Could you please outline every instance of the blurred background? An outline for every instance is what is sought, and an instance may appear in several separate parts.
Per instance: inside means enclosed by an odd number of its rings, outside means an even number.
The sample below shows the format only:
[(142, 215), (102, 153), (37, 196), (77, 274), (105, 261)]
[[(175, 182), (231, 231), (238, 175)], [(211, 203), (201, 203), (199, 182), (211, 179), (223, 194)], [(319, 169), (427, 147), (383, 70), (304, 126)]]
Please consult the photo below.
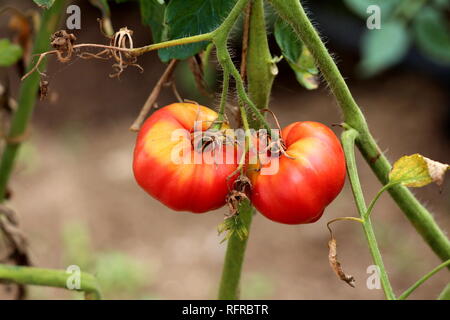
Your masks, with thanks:
[[(217, 225), (221, 224), (226, 208), (202, 215), (171, 211), (150, 197), (135, 184), (131, 168), (135, 134), (127, 131), (165, 67), (154, 52), (138, 58), (145, 73), (129, 68), (118, 79), (110, 79), (111, 63), (75, 58), (65, 65), (50, 57), (48, 71), (49, 98), (36, 104), (30, 138), (23, 146), (10, 185), (12, 197), (9, 205), (17, 211), (22, 228), (29, 240), (33, 263), (40, 267), (64, 269), (74, 264), (96, 275), (101, 283), (107, 299), (215, 299), (226, 245), (217, 234)], [(390, 37), (377, 43), (379, 52), (389, 51), (394, 41), (404, 41), (404, 46), (383, 60), (369, 55), (368, 46), (365, 12), (353, 1), (306, 1), (306, 7), (334, 56), (356, 99), (366, 116), (372, 132), (391, 161), (407, 154), (419, 153), (437, 161), (450, 163), (450, 69), (441, 48), (435, 48), (420, 39), (420, 27), (416, 27), (416, 13), (404, 21), (406, 33), (399, 39)], [(366, 285), (368, 267), (372, 262), (361, 227), (350, 222), (342, 222), (334, 225), (339, 257), (345, 271), (356, 277), (356, 288), (351, 288), (337, 278), (327, 262), (329, 233), (325, 222), (337, 217), (357, 215), (348, 181), (343, 191), (327, 209), (321, 220), (311, 225), (289, 226), (274, 223), (257, 214), (251, 228), (242, 279), (241, 297), (247, 299), (383, 299), (383, 290), (369, 290)], [(440, 262), (386, 193), (377, 205), (373, 214), (374, 225), (387, 270), (396, 293), (400, 293)], [(311, 120), (331, 125), (341, 122), (340, 113), (326, 85), (322, 83), (317, 90), (309, 91), (300, 86), (287, 63), (279, 62), (280, 73), (275, 82), (270, 106), (284, 126), (294, 121)], [(151, 43), (151, 31), (142, 24), (136, 3), (111, 4), (112, 21), (115, 29), (126, 26), (134, 31), (135, 47)], [(441, 189), (434, 185), (413, 191), (433, 213), (440, 226), (446, 231), (450, 231), (450, 189), (448, 181)], [(99, 30), (97, 20), (102, 14), (87, 1), (73, 1), (82, 8), (81, 30), (74, 30), (79, 42), (107, 43)], [(181, 63), (176, 70), (176, 83), (182, 97), (216, 107), (218, 100), (204, 97), (199, 93), (186, 63)], [(434, 299), (450, 280), (449, 273), (444, 270), (423, 284), (411, 297), (418, 299)], [(375, 195), (381, 186), (362, 158), (358, 155), (360, 174), (367, 202)], [(30, 299), (57, 299), (81, 296), (61, 289), (30, 287)], [(19, 76), (15, 68), (0, 68), (0, 75), (9, 77), (13, 98), (18, 95)], [(14, 33), (8, 26), (10, 15), (3, 13), (0, 17), (0, 38), (12, 37)], [(0, 6), (12, 5), (22, 10), (37, 9), (31, 1), (1, 1)], [(160, 107), (177, 100), (169, 89), (164, 89), (158, 101)], [(448, 1), (436, 1), (436, 9), (445, 21), (449, 21)], [(219, 73), (213, 70), (208, 83), (220, 91)], [(14, 294), (7, 286), (0, 285), (0, 298), (8, 299)], [(237, 37), (232, 44), (238, 61), (240, 44)], [(281, 55), (272, 36), (273, 54)], [(446, 33), (436, 42), (449, 41), (448, 28)], [(439, 32), (426, 25), (433, 35)], [(338, 135), (341, 129), (333, 127)]]

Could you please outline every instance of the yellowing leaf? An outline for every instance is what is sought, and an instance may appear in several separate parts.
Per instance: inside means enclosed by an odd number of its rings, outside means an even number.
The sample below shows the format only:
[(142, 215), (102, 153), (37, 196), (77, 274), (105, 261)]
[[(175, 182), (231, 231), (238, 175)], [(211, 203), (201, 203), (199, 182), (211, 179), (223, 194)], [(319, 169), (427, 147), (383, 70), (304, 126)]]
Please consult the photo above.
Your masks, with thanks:
[(389, 183), (400, 183), (408, 187), (421, 187), (434, 182), (438, 185), (442, 185), (446, 171), (449, 170), (449, 165), (438, 162), (427, 158), (419, 154), (414, 154), (409, 156), (405, 156), (396, 161), (389, 175)]

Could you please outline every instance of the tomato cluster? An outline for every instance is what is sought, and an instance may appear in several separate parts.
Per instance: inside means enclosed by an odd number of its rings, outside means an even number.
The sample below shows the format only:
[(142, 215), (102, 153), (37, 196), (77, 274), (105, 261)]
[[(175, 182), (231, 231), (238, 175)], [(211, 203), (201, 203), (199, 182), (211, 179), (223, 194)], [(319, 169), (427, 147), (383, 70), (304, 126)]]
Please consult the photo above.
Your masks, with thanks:
[[(204, 133), (208, 131), (217, 118), (217, 113), (206, 107), (188, 103), (175, 103), (162, 108), (155, 112), (147, 119), (138, 135), (134, 152), (133, 170), (137, 183), (153, 197), (174, 210), (201, 213), (216, 209), (224, 205), (230, 188), (237, 176), (236, 172), (242, 147), (237, 144), (231, 147), (225, 143), (205, 143), (203, 139), (197, 140), (192, 134), (196, 129)], [(271, 154), (269, 158), (277, 161), (277, 170), (270, 174), (264, 174), (264, 168), (271, 165), (270, 161), (246, 166), (246, 171), (251, 183), (250, 199), (259, 212), (273, 221), (288, 224), (300, 224), (316, 222), (321, 216), (325, 208), (340, 192), (344, 184), (346, 171), (343, 150), (337, 137), (329, 128), (319, 122), (294, 122), (281, 131), (284, 152)], [(223, 124), (221, 129), (227, 128)]]

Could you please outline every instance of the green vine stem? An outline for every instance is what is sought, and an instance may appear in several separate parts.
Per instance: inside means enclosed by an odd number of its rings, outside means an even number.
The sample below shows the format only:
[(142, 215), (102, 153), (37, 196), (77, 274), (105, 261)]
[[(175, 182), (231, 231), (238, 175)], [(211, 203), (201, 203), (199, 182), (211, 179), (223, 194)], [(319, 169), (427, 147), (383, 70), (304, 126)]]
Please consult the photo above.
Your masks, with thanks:
[[(37, 97), (39, 86), (40, 76), (38, 73), (34, 73), (24, 80), (20, 88), (17, 111), (13, 115), (10, 129), (0, 163), (0, 203), (5, 200), (5, 195), (8, 183), (21, 142), (26, 138), (28, 123), (31, 117)], [(60, 17), (65, 1), (55, 1), (51, 9), (44, 11), (41, 21), (41, 25), (35, 39), (33, 54), (38, 54), (48, 50), (51, 35), (56, 29), (59, 24)]]
[(374, 262), (378, 267), (380, 271), (380, 279), (385, 295), (388, 300), (395, 300), (395, 295), (392, 288), (381, 256), (371, 222), (370, 217), (366, 215), (367, 210), (362, 189), (360, 183), (358, 175), (354, 151), (355, 141), (358, 135), (357, 131), (352, 129), (344, 131), (342, 135), (342, 140), (347, 166), (348, 175), (358, 211), (363, 221), (363, 229), (368, 243), (369, 249), (373, 258)]
[[(234, 300), (239, 299), (239, 288), (244, 257), (248, 239), (248, 235), (245, 239), (240, 239), (238, 235), (235, 232), (228, 241), (219, 289), (218, 299), (223, 300)], [(244, 200), (240, 203), (239, 210), (239, 216), (245, 227), (249, 232), (254, 210), (249, 200)]]
[(399, 184), (397, 183), (388, 183), (381, 188), (376, 195), (369, 205), (368, 210), (367, 208), (366, 216), (370, 216), (376, 203), (379, 199), (383, 193), (395, 185)]
[[(308, 18), (299, 0), (269, 0), (272, 5), (281, 17), (291, 25), (298, 36), (309, 49), (336, 99), (343, 113), (345, 122), (359, 133), (356, 139), (356, 144), (372, 170), (383, 185), (388, 184), (388, 174), (391, 169), (391, 165), (378, 146), (370, 132), (363, 114), (354, 99), (345, 81), (317, 32)], [(438, 256), (444, 261), (450, 258), (450, 241), (437, 224), (431, 214), (414, 196), (406, 187), (398, 185), (389, 189), (389, 193), (419, 233)]]
[(420, 286), (427, 280), (435, 274), (444, 268), (448, 266), (450, 266), (450, 259), (449, 259), (435, 268), (431, 271), (425, 275), (398, 297), (399, 300), (405, 300), (411, 294)]
[[(269, 100), (275, 75), (273, 71), (273, 65), (272, 58), (269, 47), (267, 37), (265, 18), (264, 0), (255, 0), (251, 8), (249, 30), (248, 53), (248, 59), (246, 69), (249, 96), (259, 110), (268, 108)], [(260, 128), (261, 124), (250, 119), (252, 127)]]
[[(44, 286), (56, 287), (67, 289), (67, 281), (71, 275), (65, 271), (61, 270), (45, 269), (32, 267), (28, 267), (4, 265), (0, 265), (0, 279), (3, 280), (12, 281), (18, 284)], [(101, 292), (99, 286), (95, 277), (90, 274), (81, 272), (80, 275), (80, 289), (76, 291), (83, 291), (85, 294), (85, 298), (89, 300), (98, 300), (102, 298)]]
[(438, 298), (438, 300), (450, 300), (450, 282), (439, 295)]

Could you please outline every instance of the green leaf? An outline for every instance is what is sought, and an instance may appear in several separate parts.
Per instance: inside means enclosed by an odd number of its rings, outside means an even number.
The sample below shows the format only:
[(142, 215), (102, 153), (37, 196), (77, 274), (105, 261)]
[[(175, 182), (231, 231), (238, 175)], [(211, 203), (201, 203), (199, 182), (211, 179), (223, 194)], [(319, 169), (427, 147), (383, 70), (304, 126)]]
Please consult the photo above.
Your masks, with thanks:
[(418, 47), (428, 56), (440, 64), (449, 65), (450, 63), (450, 26), (442, 12), (427, 7), (418, 14), (414, 21), (414, 30)]
[(439, 185), (442, 185), (446, 172), (450, 169), (449, 165), (445, 164), (426, 158), (419, 154), (414, 154), (409, 156), (404, 156), (395, 162), (391, 171), (389, 174), (389, 184), (395, 184), (400, 183), (408, 187), (421, 187), (434, 182)]
[[(162, 40), (169, 40), (181, 38), (188, 36), (198, 35), (212, 31), (219, 26), (223, 19), (227, 16), (237, 0), (193, 0), (189, 1), (183, 0), (171, 0), (167, 6), (165, 13), (165, 17), (164, 21), (167, 37)], [(172, 59), (185, 59), (196, 54), (207, 47), (208, 42), (201, 42), (187, 45), (168, 48), (159, 50), (159, 54), (160, 58), (163, 62), (167, 62)]]
[(48, 9), (54, 4), (55, 0), (34, 0), (35, 3), (39, 6), (43, 8)]
[(382, 24), (382, 29), (367, 30), (362, 39), (362, 60), (359, 66), (360, 71), (366, 76), (372, 76), (400, 62), (406, 54), (409, 48), (410, 42), (409, 35), (404, 24), (400, 22), (395, 21)]
[(313, 90), (318, 88), (320, 82), (319, 75), (318, 77), (319, 71), (317, 67), (316, 67), (314, 59), (309, 50), (304, 46), (303, 46), (301, 55), (297, 62), (298, 63), (293, 63), (288, 60), (289, 64), (294, 71), (296, 76), (297, 81), (308, 90)]
[(284, 22), (280, 19), (275, 22), (274, 29), (275, 39), (283, 55), (288, 62), (291, 68), (295, 73), (297, 81), (308, 90), (317, 89), (319, 84), (318, 71), (314, 59), (308, 49), (302, 43), (289, 25)]
[(154, 43), (158, 43), (165, 40), (166, 36), (163, 35), (165, 30), (165, 25), (164, 21), (165, 17), (165, 13), (167, 5), (163, 1), (159, 0), (140, 0), (140, 6), (141, 16), (144, 24), (150, 26)]
[(282, 52), (283, 56), (290, 61), (296, 61), (300, 58), (303, 45), (294, 32), (290, 25), (289, 25), (280, 19), (277, 19), (274, 26), (274, 31), (275, 39)]
[(21, 58), (22, 54), (22, 49), (19, 45), (13, 44), (7, 39), (0, 39), (0, 67), (7, 67), (14, 64), (15, 63)]
[(363, 18), (367, 18), (369, 15), (367, 12), (367, 8), (372, 5), (377, 5), (380, 7), (382, 15), (386, 17), (390, 15), (394, 10), (394, 8), (402, 1), (396, 0), (344, 0), (344, 2), (351, 11)]

